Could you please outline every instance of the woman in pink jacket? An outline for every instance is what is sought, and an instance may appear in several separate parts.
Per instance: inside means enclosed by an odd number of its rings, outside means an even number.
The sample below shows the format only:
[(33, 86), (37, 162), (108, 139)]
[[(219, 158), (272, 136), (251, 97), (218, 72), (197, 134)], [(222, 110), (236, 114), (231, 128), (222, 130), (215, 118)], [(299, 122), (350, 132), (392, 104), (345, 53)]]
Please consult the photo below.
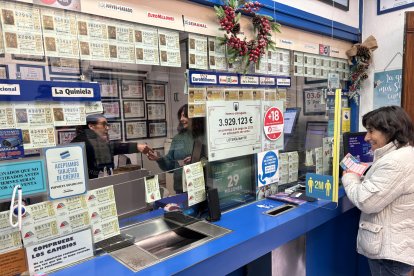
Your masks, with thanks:
[(361, 178), (357, 174), (345, 171), (342, 181), (348, 197), (361, 212), (357, 242), (357, 251), (368, 258), (372, 275), (406, 275), (414, 268), (414, 135), (414, 126), (408, 115), (401, 107), (393, 106), (379, 108), (364, 115), (362, 119), (363, 126), (368, 130), (364, 140), (369, 142), (374, 155), (374, 161), (366, 176)]

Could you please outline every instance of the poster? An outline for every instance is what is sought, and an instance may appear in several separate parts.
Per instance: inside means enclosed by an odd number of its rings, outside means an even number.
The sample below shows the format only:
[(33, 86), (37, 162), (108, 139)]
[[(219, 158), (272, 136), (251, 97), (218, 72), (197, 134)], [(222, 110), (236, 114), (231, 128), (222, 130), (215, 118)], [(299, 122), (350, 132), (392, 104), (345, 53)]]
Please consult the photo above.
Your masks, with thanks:
[(76, 129), (58, 129), (57, 131), (56, 129), (57, 137), (57, 144), (67, 144), (71, 142), (76, 136)]
[(146, 121), (126, 121), (125, 124), (125, 140), (132, 140), (136, 139), (145, 138), (147, 137), (147, 125)]
[(333, 185), (333, 176), (314, 174), (316, 173), (307, 173), (306, 176), (306, 195), (309, 196), (313, 197), (332, 201), (333, 199), (333, 192), (334, 194)]
[(165, 101), (165, 90), (166, 88), (164, 84), (158, 84), (146, 83), (145, 86), (145, 90), (146, 100), (149, 101)]
[(401, 106), (401, 98), (402, 76), (402, 69), (395, 69), (397, 70), (392, 70), (380, 72), (374, 72), (374, 90), (373, 101), (374, 109), (384, 106), (390, 106), (392, 105)]
[(6, 53), (40, 56), (44, 55), (42, 34), (40, 16), (40, 11), (39, 7), (12, 2), (2, 1), (1, 6), (2, 32)]
[(158, 36), (160, 56), (160, 65), (162, 66), (181, 67), (181, 60), (179, 42), (179, 31), (171, 31), (163, 29), (158, 29)]
[(188, 197), (188, 207), (206, 200), (206, 194), (204, 178), (203, 167), (201, 162), (191, 164), (183, 166), (183, 169), (185, 176), (187, 193)]
[[(111, 61), (110, 54), (110, 45), (108, 39), (108, 34), (107, 25), (105, 24), (105, 20), (98, 17), (93, 16), (84, 14), (77, 14), (77, 18), (78, 38), (80, 53), (80, 58), (84, 60)], [(112, 50), (112, 56), (117, 53), (116, 45), (113, 45)]]
[(166, 121), (148, 121), (148, 138), (162, 137), (166, 137), (167, 135), (167, 125)]
[(158, 34), (157, 28), (149, 27), (142, 25), (135, 25), (134, 34), (135, 53), (136, 59), (136, 63), (139, 64), (160, 65), (159, 55)]
[(13, 105), (14, 109), (14, 119), (16, 123), (16, 128), (28, 128), (32, 126), (53, 126), (53, 119), (52, 112), (51, 108), (49, 104), (31, 103), (18, 103)]
[(23, 144), (22, 131), (19, 129), (0, 129), (0, 160), (2, 159), (6, 159), (19, 158), (24, 157), (24, 151)]
[[(88, 191), (86, 195), (85, 195), (91, 219), (93, 237), (94, 243), (108, 238), (116, 235), (120, 234), (120, 231), (115, 202), (115, 196), (113, 186), (108, 186), (101, 188), (97, 189)], [(104, 216), (100, 216), (104, 212), (107, 214)], [(111, 216), (108, 214), (112, 214)]]
[(213, 37), (209, 37), (208, 40), (208, 58), (209, 68), (212, 70), (227, 70), (226, 48), (226, 46), (221, 44), (221, 43), (217, 38)]
[(77, 56), (77, 58), (72, 59), (68, 58), (50, 57), (48, 58), (49, 70), (50, 74), (54, 74), (61, 75), (59, 74), (77, 75), (81, 75), (80, 63), (79, 56)]
[(166, 105), (163, 103), (147, 103), (147, 119), (150, 120), (165, 120), (166, 118)]
[(314, 87), (316, 88), (304, 89), (303, 90), (304, 114), (305, 116), (312, 115), (324, 115), (326, 111), (326, 104), (323, 99), (323, 91), (324, 87)]
[(43, 38), (44, 47), (46, 56), (53, 57), (61, 57), (79, 59), (79, 45), (77, 36), (76, 19), (76, 14), (66, 11), (53, 9), (42, 7), (41, 10), (41, 14)]
[(23, 243), (25, 247), (31, 246), (43, 241), (55, 238), (59, 236), (59, 227), (56, 216), (56, 213), (51, 202), (47, 201), (43, 202), (26, 206), (26, 212), (23, 217), (21, 234), (22, 234)]
[(113, 62), (131, 63), (135, 63), (134, 35), (134, 25), (129, 23), (125, 23), (120, 21), (110, 20), (107, 19), (105, 23), (106, 23), (107, 27), (107, 34), (110, 50), (110, 60)]
[(207, 55), (207, 37), (199, 35), (192, 34), (188, 34), (188, 55), (189, 53), (188, 60), (188, 67), (190, 68), (207, 70), (208, 68)]
[(90, 229), (85, 229), (85, 230), (35, 245), (26, 248), (27, 259), (29, 266), (29, 270), (31, 274), (38, 272), (48, 272), (94, 256), (92, 238)]
[(205, 103), (206, 99), (206, 88), (197, 88), (191, 87), (189, 88), (188, 89), (188, 103)]
[(191, 104), (192, 103), (188, 104), (188, 114), (189, 118), (201, 117), (205, 117), (206, 115), (206, 108), (205, 103), (201, 103)]
[(23, 128), (22, 129), (23, 140), (24, 148), (25, 150), (30, 149), (35, 149), (47, 147), (52, 147), (56, 145), (55, 136), (55, 130), (53, 126), (48, 127), (40, 126), (35, 126), (37, 127)]
[(224, 92), (224, 99), (227, 101), (235, 101), (239, 100), (239, 90), (231, 89), (226, 89)]
[(25, 250), (23, 249), (18, 249), (13, 251), (6, 253), (0, 255), (0, 261), (2, 265), (0, 267), (0, 275), (20, 275), (24, 272), (28, 270), (26, 257)]
[(61, 103), (57, 104), (51, 104), (53, 114), (54, 122), (54, 126), (71, 126), (86, 125), (86, 118), (85, 107), (83, 103)]
[[(12, 228), (0, 233), (0, 254), (14, 250), (22, 248), (22, 246), (20, 232), (17, 228)], [(5, 212), (0, 213), (0, 216), (7, 216), (7, 224), (9, 224), (9, 211), (5, 211)], [(2, 265), (3, 267), (3, 262)]]
[(78, 196), (63, 198), (55, 200), (52, 201), (53, 207), (56, 212), (57, 217), (68, 217), (75, 214), (80, 213), (82, 213), (89, 210), (86, 201), (86, 197), (85, 195), (81, 195), (79, 196)]
[(279, 181), (279, 165), (278, 150), (271, 150), (269, 151), (261, 152), (257, 154), (257, 182), (259, 187), (274, 183)]
[(298, 179), (299, 161), (299, 156), (297, 151), (292, 151), (294, 152), (288, 152), (287, 157), (288, 155), (288, 167), (289, 175), (288, 182), (296, 182)]
[(351, 108), (342, 108), (341, 111), (342, 115), (341, 130), (342, 133), (349, 132), (350, 132), (351, 128)]
[(284, 143), (283, 127), (284, 127), (283, 107), (284, 105), (283, 101), (278, 101), (262, 101), (261, 104), (262, 111), (261, 115), (261, 119), (263, 123), (262, 136), (262, 151), (266, 151), (279, 149), (279, 150), (283, 149)]
[(23, 196), (27, 196), (32, 194), (41, 193), (46, 191), (46, 177), (44, 169), (44, 161), (34, 159), (29, 161), (28, 162), (26, 158), (25, 161), (9, 161), (0, 165), (0, 170), (2, 174), (0, 178), (0, 200), (10, 199), (11, 197), (14, 186), (18, 184), (22, 187), (23, 192)]
[(118, 81), (119, 80), (113, 79), (94, 79), (94, 81), (98, 82), (100, 86), (101, 90), (101, 97), (104, 98), (119, 98)]
[(69, 197), (85, 193), (87, 189), (86, 176), (87, 168), (85, 160), (84, 146), (80, 145), (70, 145), (45, 149), (44, 153), (47, 167), (49, 197), (53, 200), (59, 199), (65, 197)]
[(121, 80), (121, 86), (122, 98), (142, 99), (143, 99), (143, 83), (142, 81), (132, 80)]
[(112, 101), (102, 102), (103, 110), (104, 110), (104, 114), (107, 119), (119, 119), (120, 117), (120, 104), (119, 100), (117, 101)]
[(103, 109), (102, 102), (100, 101), (94, 101), (92, 102), (85, 102), (85, 113), (88, 114), (99, 114), (103, 113)]
[(123, 100), (123, 111), (124, 119), (135, 118), (145, 118), (145, 103), (144, 101), (136, 100)]
[(210, 101), (223, 101), (224, 99), (224, 90), (220, 89), (214, 89), (210, 88), (208, 89), (207, 90), (207, 100)]
[(288, 157), (288, 153), (280, 153), (279, 156), (279, 184), (287, 184), (289, 181), (289, 172)]
[(112, 121), (110, 122), (109, 123), (110, 128), (109, 126), (108, 132), (109, 140), (112, 141), (122, 140), (122, 123), (119, 121)]
[(255, 101), (243, 101), (239, 102), (227, 101), (208, 101), (206, 113), (207, 117), (207, 125), (208, 157), (209, 161), (213, 161), (256, 153), (260, 151), (261, 147), (261, 127), (260, 118), (261, 108), (260, 104)]
[(378, 14), (381, 14), (390, 12), (396, 10), (408, 8), (414, 4), (414, 1), (412, 0), (379, 0), (377, 4), (378, 6), (377, 11), (378, 9)]

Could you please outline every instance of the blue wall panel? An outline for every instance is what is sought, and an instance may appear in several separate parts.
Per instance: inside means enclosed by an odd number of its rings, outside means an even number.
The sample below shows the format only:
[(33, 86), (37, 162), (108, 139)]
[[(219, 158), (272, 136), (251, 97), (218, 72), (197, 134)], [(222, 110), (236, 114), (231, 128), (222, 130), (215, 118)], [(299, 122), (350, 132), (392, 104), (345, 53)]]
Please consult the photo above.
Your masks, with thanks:
[[(360, 30), (356, 28), (309, 13), (286, 5), (274, 2), (271, 0), (262, 0), (261, 3), (265, 6), (261, 9), (260, 13), (271, 16), (276, 18), (277, 22), (283, 25), (292, 27), (315, 33), (316, 33), (352, 42), (360, 42)], [(191, 0), (189, 1), (211, 6), (216, 5), (222, 5), (224, 1), (218, 0)]]

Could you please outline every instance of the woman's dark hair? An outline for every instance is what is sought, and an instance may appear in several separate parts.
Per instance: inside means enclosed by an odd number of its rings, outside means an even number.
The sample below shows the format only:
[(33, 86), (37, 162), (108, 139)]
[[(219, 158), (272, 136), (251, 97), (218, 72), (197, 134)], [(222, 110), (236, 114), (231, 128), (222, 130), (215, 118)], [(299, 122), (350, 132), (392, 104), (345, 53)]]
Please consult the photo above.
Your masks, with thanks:
[(382, 132), (387, 138), (387, 143), (392, 141), (397, 142), (396, 144), (397, 148), (404, 147), (407, 143), (413, 146), (414, 144), (414, 128), (413, 123), (411, 119), (405, 111), (401, 107), (395, 106), (385, 106), (387, 107), (382, 107), (367, 113), (362, 118), (362, 123), (364, 127), (368, 129), (371, 128)]
[[(204, 135), (204, 118), (191, 118), (192, 124), (192, 129), (191, 129), (193, 137), (198, 137)], [(187, 119), (188, 117), (188, 104), (186, 104), (181, 107), (180, 108), (177, 113), (177, 119), (178, 117), (179, 124), (177, 128), (178, 132), (181, 133), (185, 132), (186, 130), (180, 121), (182, 112)]]

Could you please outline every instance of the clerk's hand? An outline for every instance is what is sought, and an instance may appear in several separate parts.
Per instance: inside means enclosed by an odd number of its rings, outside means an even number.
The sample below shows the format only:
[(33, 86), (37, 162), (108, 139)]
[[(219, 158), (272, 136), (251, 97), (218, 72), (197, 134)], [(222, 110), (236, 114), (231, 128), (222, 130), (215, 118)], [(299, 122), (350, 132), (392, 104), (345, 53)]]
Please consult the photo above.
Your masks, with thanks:
[(187, 164), (191, 163), (191, 156), (188, 156), (183, 159), (183, 163), (187, 165)]
[(149, 152), (153, 152), (153, 149), (151, 148), (146, 144), (137, 144), (137, 147), (138, 151), (144, 154), (148, 154)]

